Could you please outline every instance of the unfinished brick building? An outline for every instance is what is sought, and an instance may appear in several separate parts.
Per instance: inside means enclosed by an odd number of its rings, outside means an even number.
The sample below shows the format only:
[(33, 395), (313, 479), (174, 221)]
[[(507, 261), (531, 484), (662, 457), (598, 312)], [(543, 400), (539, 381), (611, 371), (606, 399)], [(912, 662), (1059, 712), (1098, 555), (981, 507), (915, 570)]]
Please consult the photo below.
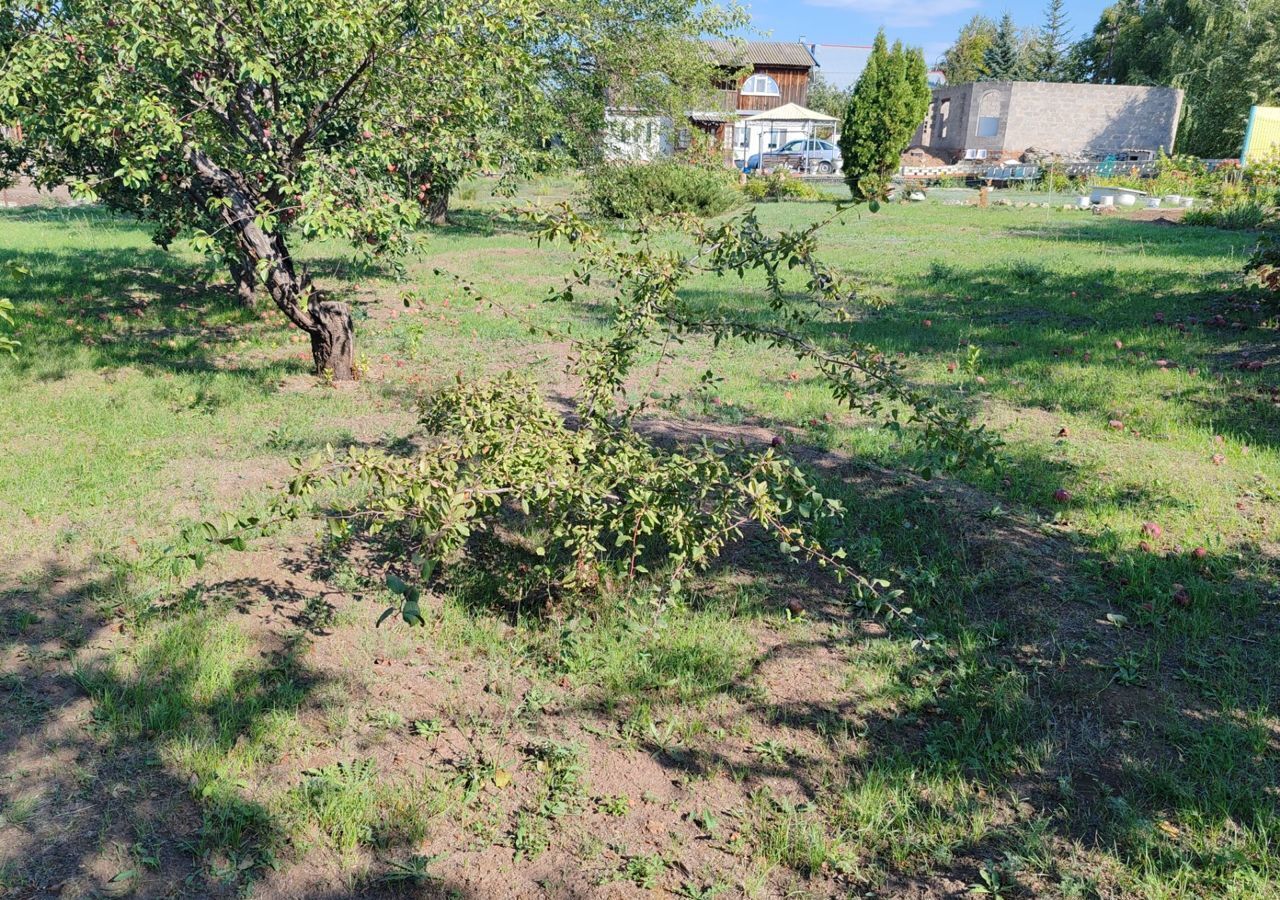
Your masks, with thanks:
[(1173, 149), (1184, 92), (1168, 87), (1030, 82), (980, 82), (936, 87), (929, 114), (914, 137), (908, 153), (918, 159), (949, 163), (965, 159), (1019, 158), (1028, 150), (1069, 160), (1090, 160), (1133, 151), (1152, 154)]

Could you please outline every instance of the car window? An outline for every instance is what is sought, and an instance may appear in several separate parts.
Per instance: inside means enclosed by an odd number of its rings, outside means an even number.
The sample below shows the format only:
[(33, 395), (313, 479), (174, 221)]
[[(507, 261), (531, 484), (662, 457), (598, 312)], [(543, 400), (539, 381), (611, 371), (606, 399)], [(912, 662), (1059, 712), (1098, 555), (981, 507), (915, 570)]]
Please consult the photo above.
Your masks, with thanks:
[(795, 141), (791, 141), (782, 148), (783, 151), (790, 151), (794, 152), (802, 149), (804, 142), (803, 140), (797, 140)]
[(816, 141), (815, 143), (817, 144), (819, 149), (826, 151), (830, 151), (834, 149), (834, 147), (831, 143), (824, 141)]

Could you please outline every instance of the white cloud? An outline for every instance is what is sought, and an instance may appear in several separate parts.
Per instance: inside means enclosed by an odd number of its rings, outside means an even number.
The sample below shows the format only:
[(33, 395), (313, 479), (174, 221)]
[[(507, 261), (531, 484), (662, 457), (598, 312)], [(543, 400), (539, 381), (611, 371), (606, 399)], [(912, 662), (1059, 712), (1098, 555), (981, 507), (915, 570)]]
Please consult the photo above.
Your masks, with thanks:
[(806, 0), (809, 5), (845, 10), (878, 19), (884, 25), (896, 28), (927, 27), (939, 19), (980, 6), (980, 0)]

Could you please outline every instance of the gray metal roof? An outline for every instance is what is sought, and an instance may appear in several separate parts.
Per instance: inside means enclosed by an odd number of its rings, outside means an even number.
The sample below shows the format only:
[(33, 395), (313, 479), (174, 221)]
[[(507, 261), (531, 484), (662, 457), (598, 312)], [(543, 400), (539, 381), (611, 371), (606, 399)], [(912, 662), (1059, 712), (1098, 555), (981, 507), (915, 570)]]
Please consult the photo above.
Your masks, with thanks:
[(813, 68), (818, 65), (806, 44), (799, 42), (782, 42), (711, 40), (705, 42), (715, 62), (720, 65), (736, 67), (751, 66), (775, 66)]

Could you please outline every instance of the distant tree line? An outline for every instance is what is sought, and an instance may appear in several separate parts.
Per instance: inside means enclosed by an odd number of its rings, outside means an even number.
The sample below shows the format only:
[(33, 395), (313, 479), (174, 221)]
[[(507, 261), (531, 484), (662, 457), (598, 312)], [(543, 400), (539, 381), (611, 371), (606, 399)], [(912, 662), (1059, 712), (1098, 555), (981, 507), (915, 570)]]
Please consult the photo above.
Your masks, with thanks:
[(1121, 0), (1104, 9), (1092, 30), (1079, 39), (1073, 39), (1063, 0), (1050, 0), (1039, 27), (1019, 27), (1007, 12), (998, 22), (978, 14), (965, 24), (937, 63), (950, 83), (989, 80), (1023, 80), (1169, 86), (1181, 88), (1186, 94), (1178, 145), (1180, 151), (1206, 157), (1235, 156), (1240, 150), (1250, 105), (1280, 103), (1280, 0), (1237, 0), (1228, 4), (1209, 0)]

